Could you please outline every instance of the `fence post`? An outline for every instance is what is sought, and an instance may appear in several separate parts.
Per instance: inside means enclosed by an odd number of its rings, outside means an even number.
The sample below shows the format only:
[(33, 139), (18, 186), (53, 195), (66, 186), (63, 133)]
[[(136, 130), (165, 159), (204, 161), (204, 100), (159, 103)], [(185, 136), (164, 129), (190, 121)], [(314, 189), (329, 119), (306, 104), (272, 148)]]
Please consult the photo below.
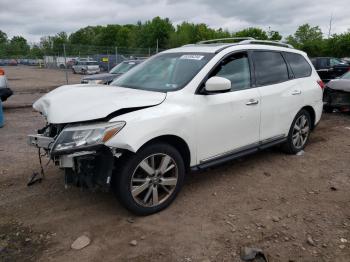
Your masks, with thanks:
[(116, 61), (116, 66), (118, 63), (118, 49), (119, 48), (115, 47), (115, 51)]
[(107, 57), (108, 61), (107, 63), (108, 73), (110, 70), (110, 63), (109, 54), (109, 50), (107, 50)]
[(64, 43), (63, 45), (64, 57), (65, 65), (65, 69), (66, 83), (68, 86), (68, 77), (67, 64), (66, 51), (66, 47)]
[(157, 37), (156, 48), (156, 53), (158, 53), (158, 39)]

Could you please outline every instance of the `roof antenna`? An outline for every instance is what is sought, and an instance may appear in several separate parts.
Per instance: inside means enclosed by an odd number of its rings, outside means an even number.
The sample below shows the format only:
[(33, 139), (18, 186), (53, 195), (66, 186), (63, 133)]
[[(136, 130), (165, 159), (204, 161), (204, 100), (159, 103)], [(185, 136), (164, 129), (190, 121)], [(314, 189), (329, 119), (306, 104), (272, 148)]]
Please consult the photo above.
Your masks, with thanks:
[(333, 13), (331, 13), (331, 15), (329, 23), (329, 27), (328, 38), (330, 38), (331, 34), (332, 27), (333, 17)]

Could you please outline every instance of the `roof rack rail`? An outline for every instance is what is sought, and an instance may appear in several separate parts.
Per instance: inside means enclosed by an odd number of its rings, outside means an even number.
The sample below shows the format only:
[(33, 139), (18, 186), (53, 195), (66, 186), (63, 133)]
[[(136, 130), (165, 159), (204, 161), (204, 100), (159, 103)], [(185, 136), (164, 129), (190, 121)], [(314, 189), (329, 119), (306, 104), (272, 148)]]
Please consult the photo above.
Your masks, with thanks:
[(215, 39), (205, 40), (197, 42), (197, 44), (205, 44), (214, 43), (218, 42), (219, 43), (224, 41), (233, 40), (240, 42), (246, 40), (255, 40), (254, 38), (250, 37), (232, 37), (230, 38), (225, 38)]
[(238, 43), (241, 44), (261, 44), (277, 46), (291, 48), (295, 48), (292, 45), (275, 41), (265, 40), (259, 40), (254, 39), (250, 40), (245, 40)]

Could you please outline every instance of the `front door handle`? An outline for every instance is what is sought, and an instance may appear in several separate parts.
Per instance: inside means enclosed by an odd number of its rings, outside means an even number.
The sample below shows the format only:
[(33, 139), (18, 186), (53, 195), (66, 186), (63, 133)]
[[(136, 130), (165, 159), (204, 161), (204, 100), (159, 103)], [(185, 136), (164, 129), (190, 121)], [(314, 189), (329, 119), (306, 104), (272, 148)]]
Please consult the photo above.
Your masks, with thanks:
[(255, 105), (259, 103), (260, 102), (256, 99), (251, 99), (245, 104), (248, 105)]
[(300, 95), (301, 94), (301, 90), (294, 90), (293, 92), (292, 90), (292, 95)]

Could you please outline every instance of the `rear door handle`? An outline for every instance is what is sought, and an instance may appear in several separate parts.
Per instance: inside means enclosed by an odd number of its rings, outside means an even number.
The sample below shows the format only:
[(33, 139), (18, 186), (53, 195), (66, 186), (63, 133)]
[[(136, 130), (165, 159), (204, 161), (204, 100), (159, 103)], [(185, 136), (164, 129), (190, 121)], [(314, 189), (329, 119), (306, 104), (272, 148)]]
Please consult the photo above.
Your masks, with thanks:
[(255, 105), (259, 103), (260, 102), (256, 99), (251, 99), (245, 104), (248, 105)]
[(300, 95), (301, 94), (301, 90), (294, 90), (293, 92), (292, 90), (292, 95)]

